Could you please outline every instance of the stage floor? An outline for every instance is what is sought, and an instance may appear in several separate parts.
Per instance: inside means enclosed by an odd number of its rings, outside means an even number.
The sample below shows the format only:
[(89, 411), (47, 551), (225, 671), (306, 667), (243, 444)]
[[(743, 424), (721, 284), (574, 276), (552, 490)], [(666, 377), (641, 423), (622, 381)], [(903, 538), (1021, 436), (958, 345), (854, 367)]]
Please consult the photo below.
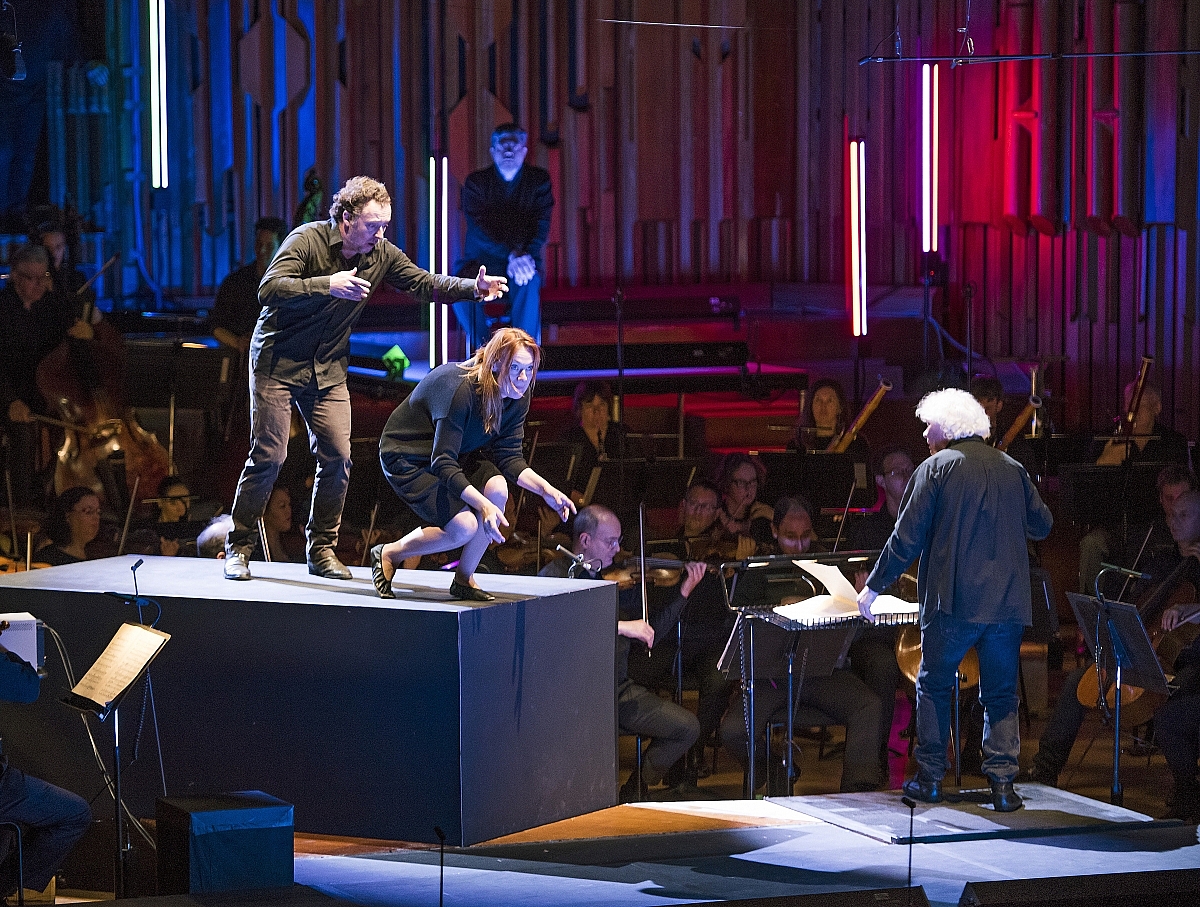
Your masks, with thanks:
[[(470, 848), (447, 850), (445, 861), (445, 903), (463, 907), (654, 905), (904, 887), (910, 848), (889, 844), (803, 815), (771, 801), (724, 801), (620, 806)], [(912, 849), (913, 884), (923, 886), (930, 904), (956, 906), (968, 882), (1200, 868), (1200, 847), (1196, 827), (1148, 825), (1143, 831), (1124, 828), (1031, 839), (970, 841), (915, 845)], [(337, 899), (382, 907), (431, 907), (438, 904), (439, 855), (435, 849), (406, 849), (401, 845), (359, 846), (350, 854), (326, 840), (306, 848), (300, 841), (295, 864), (296, 881)]]

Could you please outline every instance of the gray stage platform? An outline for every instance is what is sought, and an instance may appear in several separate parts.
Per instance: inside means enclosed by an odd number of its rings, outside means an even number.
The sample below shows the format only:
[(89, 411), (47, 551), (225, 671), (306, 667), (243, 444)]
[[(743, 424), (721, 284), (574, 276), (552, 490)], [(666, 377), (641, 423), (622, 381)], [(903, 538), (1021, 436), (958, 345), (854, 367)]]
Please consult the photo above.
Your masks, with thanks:
[[(501, 576), (478, 579), (499, 601), (474, 606), (448, 598), (449, 573), (399, 570), (394, 582), (398, 600), (377, 599), (366, 568), (354, 568), (350, 583), (311, 577), (302, 565), (253, 563), (254, 581), (225, 581), (216, 561), (147, 557), (137, 576), (141, 596), (162, 605), (158, 628), (173, 635), (151, 669), (168, 795), (175, 796), (257, 788), (294, 804), (297, 831), (435, 843), (434, 825), (443, 828), (450, 843), (469, 844), (615, 804), (617, 747), (614, 687), (616, 586), (609, 583)], [(123, 621), (137, 621), (129, 556), (0, 577), (0, 611), (29, 611), (60, 633), (78, 677), (93, 662)], [(56, 700), (69, 688), (61, 661), (47, 640), (47, 679), (34, 706), (0, 705), (6, 752), (17, 765), (91, 798), (103, 789), (79, 715)], [(161, 791), (152, 724), (147, 714), (136, 764), (123, 772), (124, 796), (138, 816), (151, 816)], [(131, 757), (142, 696), (133, 691), (121, 709), (122, 751)], [(102, 753), (111, 756), (111, 728), (94, 723)], [(100, 815), (111, 809), (103, 796), (95, 801)], [(158, 609), (150, 604), (142, 614), (151, 623)]]
[(773, 802), (839, 827), (891, 844), (922, 844), (995, 839), (1016, 839), (1126, 830), (1148, 830), (1179, 825), (1177, 820), (1154, 820), (1142, 814), (1066, 791), (1037, 784), (1019, 784), (1016, 788), (1026, 803), (1022, 809), (1009, 813), (997, 813), (992, 806), (969, 802), (918, 803), (913, 815), (913, 829), (911, 839), (909, 833), (910, 814), (897, 791), (768, 798)]

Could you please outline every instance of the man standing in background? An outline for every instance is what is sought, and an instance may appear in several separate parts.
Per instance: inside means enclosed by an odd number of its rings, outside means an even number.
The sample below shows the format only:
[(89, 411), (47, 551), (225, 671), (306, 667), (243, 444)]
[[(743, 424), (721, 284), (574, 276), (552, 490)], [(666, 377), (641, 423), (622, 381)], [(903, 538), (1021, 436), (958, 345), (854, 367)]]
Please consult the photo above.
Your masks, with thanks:
[[(459, 276), (474, 277), (482, 264), (490, 274), (508, 274), (512, 325), (525, 331), (541, 344), (540, 295), (543, 268), (542, 251), (549, 233), (554, 202), (549, 171), (534, 165), (525, 165), (527, 132), (514, 123), (505, 123), (493, 130), (490, 152), (495, 165), (475, 171), (467, 177), (462, 190), (462, 210), (468, 223), (463, 255), (454, 268)], [(470, 353), (487, 340), (487, 327), (481, 302), (462, 301), (454, 303), (455, 316), (465, 332)]]

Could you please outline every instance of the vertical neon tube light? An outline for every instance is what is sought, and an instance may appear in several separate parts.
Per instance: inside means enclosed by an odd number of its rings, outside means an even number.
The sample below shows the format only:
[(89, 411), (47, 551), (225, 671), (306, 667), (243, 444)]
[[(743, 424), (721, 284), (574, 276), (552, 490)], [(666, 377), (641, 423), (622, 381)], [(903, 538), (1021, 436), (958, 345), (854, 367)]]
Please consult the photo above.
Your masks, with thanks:
[(931, 154), (930, 141), (931, 97), (931, 67), (927, 63), (922, 65), (921, 108), (921, 195), (922, 252), (926, 253), (931, 252)]
[(939, 143), (939, 64), (934, 64), (932, 74), (931, 146), (931, 164), (930, 177), (931, 181), (930, 198), (931, 217), (930, 232), (931, 250), (937, 253), (938, 231)]
[[(443, 156), (442, 165), (441, 232), (441, 275), (449, 275), (448, 242), (448, 195), (449, 191), (448, 174), (448, 157)], [(448, 362), (448, 305), (441, 303), (441, 335), (440, 358), (441, 362)]]
[[(429, 157), (429, 180), (428, 184), (429, 198), (429, 234), (428, 241), (429, 253), (428, 270), (432, 273), (436, 273), (436, 192), (437, 188), (436, 173), (436, 160), (434, 156)], [(428, 350), (429, 365), (432, 370), (436, 365), (437, 348), (436, 327), (436, 302), (432, 301), (429, 304), (429, 327)]]
[(166, 91), (165, 0), (147, 0), (149, 58), (151, 143), (151, 184), (153, 188), (166, 188), (168, 184), (168, 144), (166, 110)]
[(865, 336), (867, 332), (867, 293), (866, 254), (865, 161), (865, 141), (860, 139), (857, 143), (858, 194), (859, 198), (858, 215), (858, 280), (859, 308), (857, 314), (856, 328), (861, 328), (861, 334), (857, 329), (854, 336)]
[(922, 64), (922, 133), (921, 137), (922, 185), (922, 252), (937, 252), (938, 213), (939, 77), (938, 65)]

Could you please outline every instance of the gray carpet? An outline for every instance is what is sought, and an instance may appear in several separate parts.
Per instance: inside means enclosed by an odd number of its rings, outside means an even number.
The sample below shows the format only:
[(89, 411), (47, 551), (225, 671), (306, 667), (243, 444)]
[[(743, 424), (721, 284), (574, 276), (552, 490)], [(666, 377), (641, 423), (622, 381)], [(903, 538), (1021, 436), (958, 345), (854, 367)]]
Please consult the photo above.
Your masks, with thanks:
[[(1175, 820), (1159, 822), (1139, 813), (1061, 790), (1037, 784), (1021, 784), (1016, 788), (1026, 802), (1023, 808), (1012, 813), (997, 813), (989, 802), (985, 804), (970, 801), (930, 804), (918, 803), (912, 817), (912, 843), (925, 843), (1057, 836), (1118, 829), (1145, 830), (1178, 824)], [(898, 791), (771, 798), (773, 802), (839, 827), (891, 844), (909, 844), (910, 812), (902, 803)]]

